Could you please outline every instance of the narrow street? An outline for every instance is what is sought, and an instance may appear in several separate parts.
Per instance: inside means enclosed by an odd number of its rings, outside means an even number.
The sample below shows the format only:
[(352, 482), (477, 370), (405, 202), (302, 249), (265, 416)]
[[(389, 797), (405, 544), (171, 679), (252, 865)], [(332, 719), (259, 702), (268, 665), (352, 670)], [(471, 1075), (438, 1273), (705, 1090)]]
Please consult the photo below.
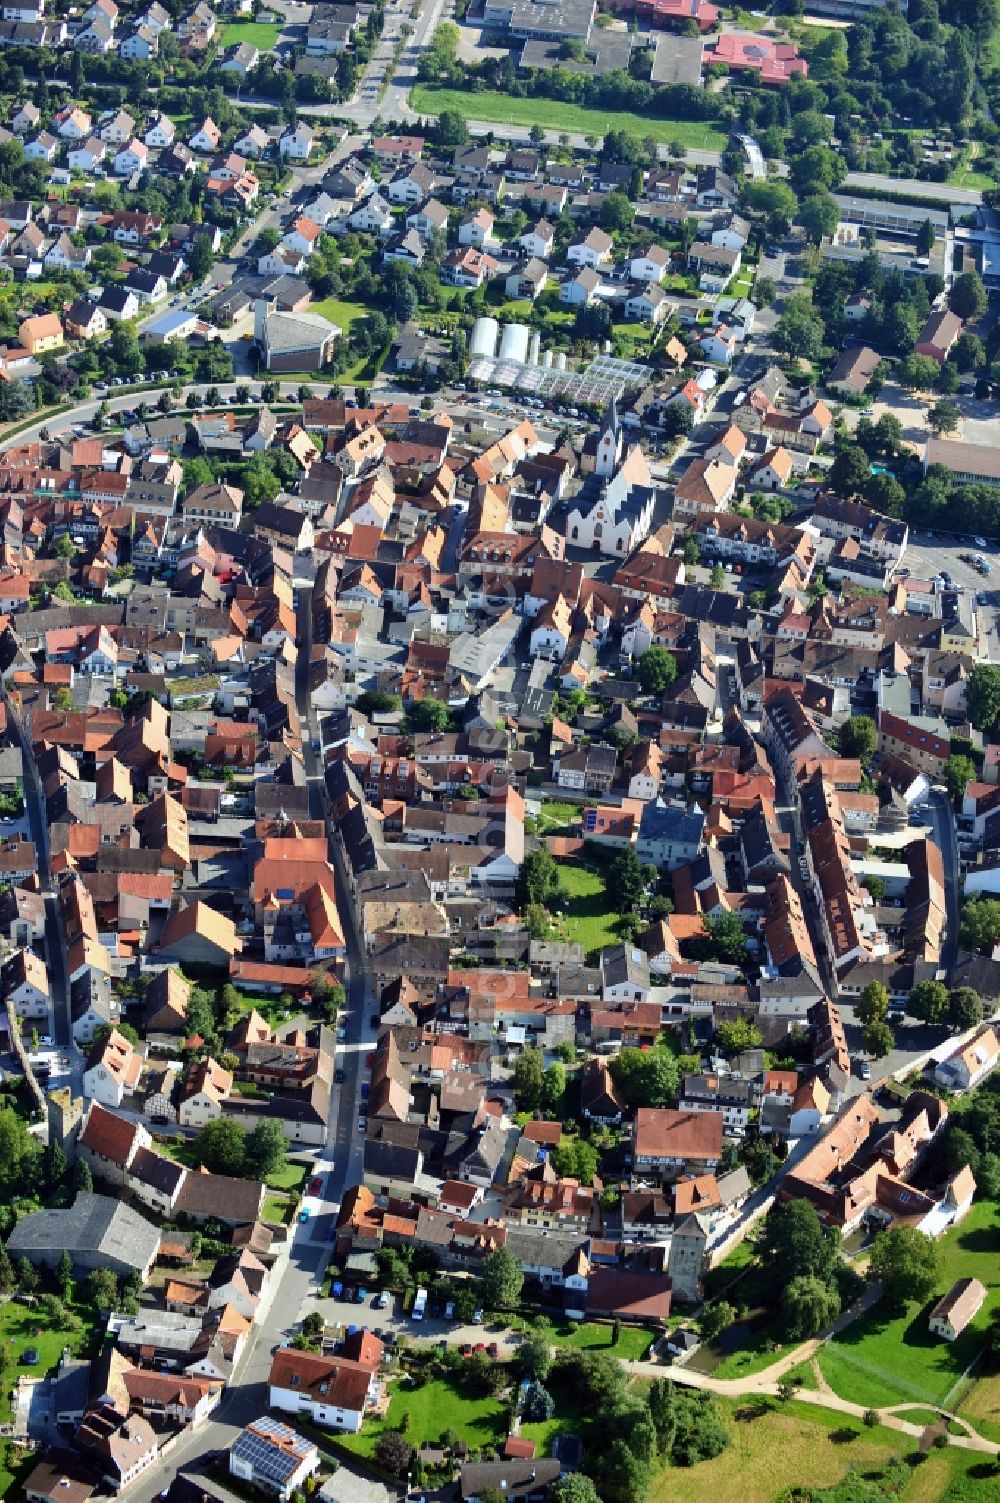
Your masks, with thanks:
[[(320, 1211), (304, 1223), (292, 1222), (288, 1258), (278, 1263), (269, 1284), (267, 1308), (251, 1332), (248, 1347), (218, 1409), (206, 1425), (185, 1435), (154, 1472), (143, 1476), (126, 1493), (130, 1503), (152, 1503), (180, 1470), (203, 1470), (199, 1458), (209, 1451), (228, 1449), (239, 1430), (268, 1409), (267, 1379), (274, 1350), (298, 1322), (305, 1303), (321, 1284), (331, 1245), (327, 1239), (346, 1187), (360, 1178), (361, 1136), (357, 1130), (357, 1107), (364, 1052), (372, 1046), (368, 994), (361, 941), (353, 921), (353, 910), (337, 863), (338, 898), (348, 949), (346, 1043), (337, 1048), (337, 1066), (345, 1071), (344, 1085), (335, 1088), (326, 1146), (317, 1152), (313, 1173), (324, 1177)], [(309, 733), (302, 743), (310, 791), (310, 815), (317, 819), (327, 819), (327, 798), (319, 758), (312, 752), (312, 740), (319, 733), (308, 706), (308, 662), (311, 639), (312, 588), (300, 588), (298, 612), (300, 643), (296, 674), (297, 706)], [(336, 861), (337, 841), (330, 839)]]

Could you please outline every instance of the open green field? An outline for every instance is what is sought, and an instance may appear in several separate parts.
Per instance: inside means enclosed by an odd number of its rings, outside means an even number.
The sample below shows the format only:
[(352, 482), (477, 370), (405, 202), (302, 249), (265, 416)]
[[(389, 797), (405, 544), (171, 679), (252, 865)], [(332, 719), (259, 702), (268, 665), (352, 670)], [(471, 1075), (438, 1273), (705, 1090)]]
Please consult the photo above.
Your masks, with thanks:
[(453, 1382), (442, 1377), (413, 1388), (406, 1379), (393, 1382), (390, 1405), (385, 1419), (366, 1421), (363, 1431), (356, 1435), (343, 1434), (337, 1437), (362, 1457), (372, 1456), (378, 1436), (386, 1429), (399, 1429), (405, 1422), (407, 1440), (416, 1447), (426, 1443), (436, 1443), (446, 1431), (452, 1430), (473, 1449), (502, 1442), (506, 1434), (507, 1406), (495, 1397), (471, 1395), (462, 1391), (462, 1375), (460, 1371)]
[[(1000, 1230), (995, 1202), (977, 1201), (961, 1225), (945, 1235), (938, 1244), (939, 1274), (934, 1294), (926, 1304), (895, 1317), (878, 1306), (823, 1347), (818, 1358), (824, 1376), (836, 1393), (857, 1403), (877, 1407), (910, 1401), (941, 1405), (980, 1350), (993, 1313), (1000, 1305)], [(930, 1307), (959, 1278), (974, 1275), (987, 1286), (988, 1297), (977, 1317), (955, 1342), (949, 1344), (929, 1333), (927, 1323)]]
[(911, 1479), (899, 1497), (899, 1503), (991, 1503), (997, 1496), (997, 1476), (987, 1456), (953, 1449), (929, 1453), (915, 1466)]
[(956, 1412), (971, 1423), (986, 1438), (1000, 1443), (1000, 1373), (992, 1372), (977, 1378), (957, 1403)]
[(339, 326), (345, 334), (349, 333), (351, 325), (359, 319), (367, 317), (373, 310), (360, 302), (346, 302), (331, 297), (310, 305), (308, 311), (323, 316)]
[(720, 151), (725, 148), (725, 134), (705, 122), (668, 120), (625, 112), (608, 112), (540, 98), (523, 98), (490, 91), (464, 91), (419, 83), (410, 91), (409, 102), (413, 110), (422, 115), (436, 115), (447, 109), (457, 111), (465, 119), (474, 119), (502, 125), (538, 126), (558, 132), (590, 134), (600, 138), (609, 129), (627, 131), (639, 137), (652, 136), (661, 144), (676, 141), (688, 148)]
[(851, 1468), (866, 1468), (882, 1464), (913, 1449), (912, 1439), (881, 1427), (866, 1430), (858, 1421), (796, 1401), (765, 1407), (752, 1399), (718, 1400), (730, 1431), (731, 1445), (721, 1456), (690, 1468), (666, 1468), (654, 1476), (650, 1496), (653, 1503), (703, 1503), (708, 1498), (724, 1503), (770, 1503), (791, 1483), (803, 1489), (832, 1485)]
[(228, 24), (223, 26), (220, 31), (220, 48), (225, 49), (245, 41), (256, 46), (263, 53), (273, 50), (281, 33), (281, 25), (277, 23), (257, 22), (248, 21)]
[(617, 926), (619, 915), (610, 909), (602, 876), (598, 871), (581, 863), (559, 862), (558, 867), (559, 892), (565, 906), (553, 917), (554, 938), (582, 944), (587, 953), (619, 941)]

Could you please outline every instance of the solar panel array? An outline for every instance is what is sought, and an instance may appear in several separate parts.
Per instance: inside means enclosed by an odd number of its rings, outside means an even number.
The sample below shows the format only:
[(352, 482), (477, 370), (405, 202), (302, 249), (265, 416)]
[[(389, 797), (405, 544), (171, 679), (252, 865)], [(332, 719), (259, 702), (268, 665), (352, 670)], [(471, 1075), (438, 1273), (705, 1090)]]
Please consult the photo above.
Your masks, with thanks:
[(251, 1465), (257, 1477), (280, 1486), (284, 1484), (313, 1450), (313, 1445), (290, 1428), (267, 1416), (262, 1416), (238, 1436), (231, 1449), (232, 1456)]

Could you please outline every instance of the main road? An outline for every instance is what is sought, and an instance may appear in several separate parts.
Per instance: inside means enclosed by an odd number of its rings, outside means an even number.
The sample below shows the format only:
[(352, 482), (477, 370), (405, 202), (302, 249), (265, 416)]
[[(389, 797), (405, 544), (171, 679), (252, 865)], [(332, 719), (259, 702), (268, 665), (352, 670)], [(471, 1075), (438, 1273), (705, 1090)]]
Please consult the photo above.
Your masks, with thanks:
[[(334, 1085), (327, 1139), (310, 1172), (323, 1178), (322, 1194), (309, 1200), (319, 1208), (306, 1223), (293, 1222), (287, 1259), (281, 1257), (269, 1282), (267, 1301), (225, 1394), (208, 1422), (197, 1430), (184, 1432), (176, 1445), (152, 1472), (145, 1474), (123, 1494), (132, 1503), (152, 1503), (180, 1470), (199, 1470), (200, 1460), (207, 1452), (228, 1450), (241, 1428), (268, 1410), (268, 1375), (274, 1350), (296, 1325), (306, 1300), (321, 1284), (331, 1248), (330, 1236), (345, 1191), (360, 1180), (364, 1138), (357, 1125), (365, 1055), (374, 1046), (375, 1034), (371, 1024), (372, 997), (364, 960), (364, 946), (356, 925), (336, 837), (329, 834), (336, 880), (338, 904), (347, 948), (345, 1039), (337, 1048), (336, 1067), (343, 1072), (343, 1083)], [(308, 662), (312, 639), (312, 586), (304, 581), (298, 591), (299, 656), (296, 666), (296, 698), (310, 798), (310, 818), (328, 823), (329, 808), (321, 758), (312, 749), (319, 732), (308, 698)]]

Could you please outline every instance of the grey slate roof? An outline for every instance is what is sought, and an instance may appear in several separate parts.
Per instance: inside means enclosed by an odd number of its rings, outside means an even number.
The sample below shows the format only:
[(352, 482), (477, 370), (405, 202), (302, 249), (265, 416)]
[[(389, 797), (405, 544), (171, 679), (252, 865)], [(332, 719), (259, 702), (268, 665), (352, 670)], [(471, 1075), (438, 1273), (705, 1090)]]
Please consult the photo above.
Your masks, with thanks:
[(107, 1196), (79, 1192), (71, 1208), (39, 1210), (22, 1219), (13, 1230), (7, 1244), (10, 1255), (41, 1259), (51, 1255), (57, 1256), (65, 1249), (73, 1256), (79, 1253), (99, 1253), (114, 1261), (128, 1265), (144, 1274), (159, 1249), (159, 1231), (129, 1207)]

